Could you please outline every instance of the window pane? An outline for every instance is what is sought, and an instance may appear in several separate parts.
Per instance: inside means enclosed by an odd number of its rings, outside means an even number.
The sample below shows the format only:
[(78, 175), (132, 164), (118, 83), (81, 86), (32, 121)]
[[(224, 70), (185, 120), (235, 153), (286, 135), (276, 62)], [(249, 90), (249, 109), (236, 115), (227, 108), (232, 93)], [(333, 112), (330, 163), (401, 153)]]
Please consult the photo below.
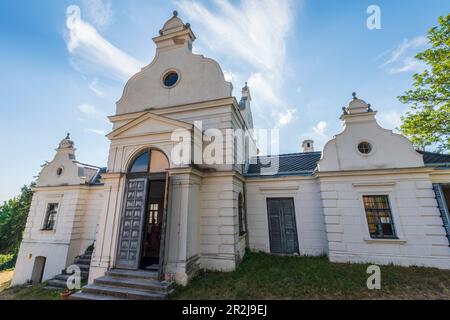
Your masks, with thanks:
[(151, 152), (151, 156), (150, 173), (159, 173), (164, 172), (168, 169), (170, 168), (169, 163), (165, 155), (161, 152), (157, 150), (152, 150)]
[(179, 77), (177, 73), (173, 72), (171, 72), (165, 76), (164, 80), (164, 84), (166, 87), (170, 87), (174, 86), (177, 82)]
[(45, 230), (51, 231), (49, 230), (54, 230), (55, 225), (56, 217), (58, 206), (58, 204), (52, 203), (50, 204), (48, 204), (47, 209), (46, 215), (43, 228)]
[(388, 195), (383, 195), (381, 196), (364, 196), (363, 199), (364, 204), (367, 218), (368, 226), (371, 237), (376, 238), (395, 238), (395, 230), (390, 208)]
[(130, 171), (128, 172), (133, 173), (140, 173), (144, 172), (144, 173), (148, 171), (149, 153), (147, 152), (145, 152), (136, 159), (132, 165)]

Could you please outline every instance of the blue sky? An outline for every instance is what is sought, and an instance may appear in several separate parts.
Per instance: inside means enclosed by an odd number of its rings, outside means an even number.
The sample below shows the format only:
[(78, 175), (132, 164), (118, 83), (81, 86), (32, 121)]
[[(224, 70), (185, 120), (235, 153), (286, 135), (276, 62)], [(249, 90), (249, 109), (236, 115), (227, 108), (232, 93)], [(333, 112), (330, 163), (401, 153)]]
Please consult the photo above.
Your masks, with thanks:
[[(437, 23), (437, 17), (450, 13), (450, 2), (446, 0), (373, 1), (357, 0), (235, 0), (202, 1), (198, 0), (157, 1), (131, 0), (5, 0), (0, 2), (0, 150), (0, 202), (17, 194), (21, 186), (30, 182), (38, 173), (45, 160), (52, 160), (57, 143), (70, 131), (77, 147), (77, 160), (95, 165), (106, 166), (109, 141), (103, 136), (111, 129), (105, 116), (112, 115), (127, 78), (154, 58), (155, 48), (152, 39), (176, 8), (185, 22), (190, 22), (197, 37), (193, 50), (219, 61), (227, 78), (233, 82), (236, 96), (240, 98), (240, 89), (247, 80), (252, 91), (255, 122), (258, 127), (280, 129), (280, 153), (298, 152), (302, 139), (309, 138), (316, 140), (316, 149), (321, 149), (326, 141), (341, 130), (339, 118), (342, 106), (347, 105), (353, 91), (379, 111), (378, 118), (383, 126), (392, 129), (399, 125), (399, 116), (407, 110), (395, 98), (411, 86), (413, 74), (423, 68), (412, 57), (427, 46), (425, 37), (428, 30)], [(381, 10), (381, 30), (369, 30), (366, 26), (368, 5), (377, 4)]]

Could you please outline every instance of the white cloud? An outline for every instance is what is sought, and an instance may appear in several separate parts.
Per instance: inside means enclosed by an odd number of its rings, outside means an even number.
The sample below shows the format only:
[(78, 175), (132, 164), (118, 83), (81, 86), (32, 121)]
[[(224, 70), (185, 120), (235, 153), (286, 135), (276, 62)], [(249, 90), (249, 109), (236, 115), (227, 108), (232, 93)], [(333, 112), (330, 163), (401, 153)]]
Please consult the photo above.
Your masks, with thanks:
[(406, 58), (405, 58), (402, 65), (398, 67), (391, 68), (389, 71), (391, 74), (395, 74), (407, 72), (420, 72), (426, 69), (426, 65), (422, 61), (418, 60), (413, 57), (408, 57)]
[(424, 36), (419, 36), (417, 37), (416, 37), (411, 40), (407, 39), (408, 38), (403, 39), (402, 43), (394, 50), (392, 51), (390, 59), (383, 64), (387, 65), (395, 62), (404, 55), (404, 54), (408, 49), (413, 48), (417, 48), (425, 46), (428, 42), (428, 39)]
[(286, 67), (286, 56), (287, 38), (292, 28), (294, 19), (293, 0), (242, 0), (237, 4), (228, 0), (214, 0), (217, 12), (208, 8), (198, 0), (180, 0), (176, 3), (195, 27), (203, 44), (218, 54), (226, 56), (232, 55), (248, 66), (250, 75), (248, 82), (252, 95), (254, 105), (258, 110), (257, 115), (267, 114), (266, 120), (274, 127), (279, 118), (286, 114), (289, 109), (289, 104), (282, 99), (285, 79), (284, 74)]
[(328, 125), (325, 121), (321, 121), (315, 125), (312, 129), (316, 134), (325, 139), (326, 139), (330, 138), (326, 135), (326, 132)]
[(388, 111), (390, 112), (386, 112), (380, 113), (379, 117), (379, 121), (381, 126), (388, 129), (393, 130), (400, 127), (401, 123), (401, 118), (402, 114), (396, 111)]
[(140, 62), (122, 51), (103, 38), (93, 26), (85, 21), (81, 17), (81, 12), (78, 6), (72, 5), (67, 8), (67, 18), (66, 23), (69, 33), (66, 40), (68, 50), (74, 60), (71, 60), (76, 64), (79, 69), (84, 69), (79, 66), (82, 65), (90, 70), (101, 71), (103, 75), (116, 80), (126, 81), (145, 64)]
[(280, 112), (278, 116), (279, 116), (278, 121), (278, 126), (281, 127), (287, 125), (291, 123), (295, 120), (296, 109), (290, 109), (285, 112)]
[(79, 111), (88, 119), (104, 119), (106, 116), (103, 112), (99, 111), (93, 106), (89, 104), (83, 104), (79, 106), (78, 107)]
[(82, 3), (87, 15), (87, 17), (91, 20), (93, 24), (99, 27), (103, 27), (109, 24), (113, 16), (113, 12), (111, 2), (108, 0), (83, 0)]
[(191, 20), (205, 28), (205, 42), (217, 51), (228, 53), (232, 52), (253, 65), (271, 70), (278, 69), (278, 63), (284, 60), (286, 45), (286, 36), (292, 25), (292, 13), (290, 9), (290, 1), (284, 0), (242, 0), (240, 6), (233, 6), (228, 0), (213, 0), (221, 12), (213, 13), (202, 4), (195, 0), (182, 0), (177, 3)]
[(425, 47), (428, 43), (427, 37), (423, 36), (419, 36), (410, 40), (406, 38), (392, 51), (390, 57), (386, 62), (381, 65), (381, 67), (385, 67), (389, 65), (395, 65), (389, 68), (389, 73), (396, 74), (406, 72), (418, 72), (424, 70), (424, 64), (418, 60), (414, 57), (417, 49)]
[(86, 132), (93, 133), (98, 135), (105, 136), (106, 134), (105, 130), (99, 129), (91, 129), (88, 128), (84, 129)]
[(94, 79), (90, 84), (89, 87), (91, 91), (93, 91), (96, 95), (100, 97), (104, 97), (104, 93), (102, 89), (100, 88), (98, 83), (98, 79)]
[(231, 82), (236, 79), (236, 75), (231, 71), (225, 70), (223, 70), (224, 76), (226, 81)]

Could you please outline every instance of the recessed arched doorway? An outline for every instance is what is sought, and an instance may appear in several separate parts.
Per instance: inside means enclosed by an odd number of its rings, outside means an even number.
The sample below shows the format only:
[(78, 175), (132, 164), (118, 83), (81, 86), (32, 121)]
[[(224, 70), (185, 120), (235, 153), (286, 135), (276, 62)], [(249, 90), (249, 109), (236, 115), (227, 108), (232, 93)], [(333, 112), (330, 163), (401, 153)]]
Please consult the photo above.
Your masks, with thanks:
[(32, 284), (38, 284), (42, 282), (45, 268), (46, 261), (46, 257), (40, 256), (39, 256), (35, 258), (32, 272), (31, 279)]
[(163, 263), (168, 192), (168, 175), (167, 170), (170, 166), (168, 159), (163, 152), (155, 149), (147, 149), (138, 154), (128, 167), (124, 201), (119, 237), (118, 249), (116, 263), (116, 268), (135, 270), (158, 270), (161, 275)]

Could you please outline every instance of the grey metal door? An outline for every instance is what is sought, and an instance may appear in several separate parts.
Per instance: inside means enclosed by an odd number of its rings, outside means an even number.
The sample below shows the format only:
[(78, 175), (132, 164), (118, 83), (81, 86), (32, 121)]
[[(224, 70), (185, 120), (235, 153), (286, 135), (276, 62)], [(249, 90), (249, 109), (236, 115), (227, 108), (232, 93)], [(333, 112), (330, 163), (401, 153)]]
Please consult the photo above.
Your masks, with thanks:
[(291, 254), (299, 252), (298, 240), (294, 204), (293, 199), (287, 198), (268, 198), (267, 203), (269, 224), (270, 244), (271, 252), (281, 254)]
[(127, 181), (124, 208), (122, 216), (119, 238), (118, 258), (116, 265), (117, 268), (131, 269), (138, 270), (139, 266), (141, 254), (146, 204), (148, 179), (144, 178), (140, 178), (136, 179), (131, 179)]

